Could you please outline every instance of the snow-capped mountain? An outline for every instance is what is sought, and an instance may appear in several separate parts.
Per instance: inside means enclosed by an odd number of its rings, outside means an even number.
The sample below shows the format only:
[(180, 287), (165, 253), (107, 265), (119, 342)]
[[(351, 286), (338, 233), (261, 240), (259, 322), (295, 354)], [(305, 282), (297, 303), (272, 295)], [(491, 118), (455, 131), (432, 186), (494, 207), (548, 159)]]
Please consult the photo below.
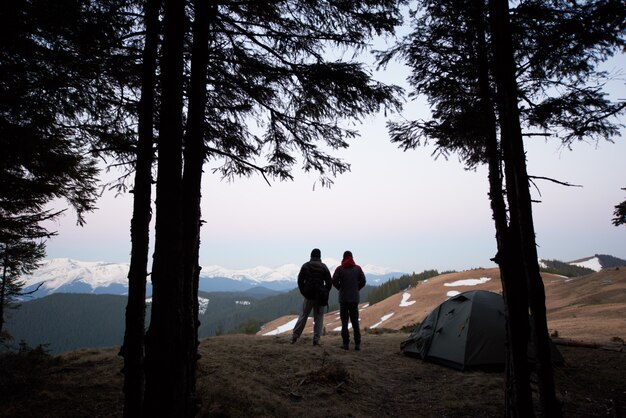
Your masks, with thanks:
[[(275, 268), (271, 268), (262, 266), (246, 269), (229, 269), (219, 266), (214, 265), (202, 267), (201, 275), (207, 277), (223, 277), (235, 280), (242, 280), (246, 279), (261, 282), (283, 281), (284, 280), (295, 282), (302, 264), (286, 264)], [(361, 266), (367, 275), (378, 276), (384, 276), (391, 273), (398, 273), (389, 268), (370, 265)], [(332, 273), (336, 267), (341, 263), (334, 258), (324, 258), (322, 261), (327, 265)]]
[[(31, 296), (40, 297), (53, 293), (81, 293), (118, 294), (122, 295), (127, 293), (127, 276), (129, 268), (129, 263), (117, 263), (80, 261), (64, 258), (45, 260), (34, 274), (24, 277), (25, 283), (25, 291), (33, 290), (41, 283), (41, 287)], [(201, 291), (243, 291), (260, 286), (275, 290), (284, 291), (294, 289), (297, 285), (297, 276), (301, 265), (291, 264), (286, 264), (275, 268), (261, 266), (245, 269), (229, 269), (215, 265), (202, 267), (199, 287)], [(391, 271), (387, 268), (368, 265), (363, 267), (370, 284), (377, 285), (391, 278), (399, 276), (403, 273)], [(323, 259), (332, 271), (339, 264), (335, 259)], [(151, 285), (148, 279), (147, 294), (151, 295)]]
[(297, 277), (300, 267), (295, 264), (287, 264), (274, 269), (263, 266), (245, 269), (228, 269), (217, 265), (203, 266), (201, 270), (201, 275), (205, 277), (221, 277), (239, 281), (244, 280), (251, 280), (261, 282), (267, 282), (287, 280), (291, 280)]
[(114, 294), (125, 294), (127, 290), (128, 263), (88, 262), (64, 258), (45, 260), (34, 274), (24, 277), (26, 291), (36, 288), (42, 282), (40, 289), (32, 295), (39, 297), (52, 293), (62, 292), (67, 293), (91, 293)]

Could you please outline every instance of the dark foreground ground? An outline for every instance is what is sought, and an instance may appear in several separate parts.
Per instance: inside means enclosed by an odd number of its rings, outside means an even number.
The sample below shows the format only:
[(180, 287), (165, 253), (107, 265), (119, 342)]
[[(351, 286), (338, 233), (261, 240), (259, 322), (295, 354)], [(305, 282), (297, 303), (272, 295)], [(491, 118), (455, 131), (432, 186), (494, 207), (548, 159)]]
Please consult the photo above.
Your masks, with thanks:
[[(365, 334), (361, 352), (341, 350), (339, 336), (324, 336), (321, 347), (313, 347), (310, 338), (303, 338), (295, 345), (289, 344), (288, 336), (268, 337), (235, 335), (215, 337), (203, 341), (200, 348), (202, 358), (199, 363), (198, 388), (203, 402), (200, 416), (220, 417), (501, 417), (503, 412), (503, 373), (460, 372), (404, 356), (399, 351), (400, 342), (407, 336), (402, 333)], [(39, 366), (2, 363), (0, 371), (0, 417), (119, 417), (122, 409), (122, 359), (117, 356), (118, 348), (101, 350), (82, 350), (39, 362)], [(566, 417), (613, 417), (626, 416), (626, 353), (598, 348), (558, 346), (567, 364), (555, 369), (557, 392)]]

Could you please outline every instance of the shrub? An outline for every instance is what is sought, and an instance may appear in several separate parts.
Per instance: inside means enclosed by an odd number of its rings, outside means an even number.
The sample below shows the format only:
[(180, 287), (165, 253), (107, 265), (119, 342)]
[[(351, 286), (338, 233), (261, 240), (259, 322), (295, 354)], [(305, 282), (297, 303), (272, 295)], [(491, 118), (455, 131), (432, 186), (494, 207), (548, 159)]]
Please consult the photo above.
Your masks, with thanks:
[(45, 345), (39, 345), (32, 349), (25, 341), (21, 341), (17, 352), (13, 351), (7, 352), (0, 356), (0, 393), (17, 395), (41, 384), (45, 381), (49, 368), (59, 363), (58, 358), (51, 356), (48, 349)]
[(231, 331), (230, 330), (229, 334), (244, 334), (253, 335), (257, 333), (257, 332), (261, 330), (261, 325), (262, 325), (261, 321), (252, 318), (247, 320), (240, 324)]
[(409, 324), (404, 326), (400, 329), (401, 332), (410, 333), (414, 331), (420, 324), (420, 322), (416, 322), (418, 323)]

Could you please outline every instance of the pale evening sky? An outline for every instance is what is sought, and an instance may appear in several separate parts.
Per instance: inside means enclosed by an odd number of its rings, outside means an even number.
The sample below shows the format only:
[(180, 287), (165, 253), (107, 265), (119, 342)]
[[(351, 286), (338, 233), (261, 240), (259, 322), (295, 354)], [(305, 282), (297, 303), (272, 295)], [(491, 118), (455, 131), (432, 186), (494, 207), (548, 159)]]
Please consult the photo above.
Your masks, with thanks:
[[(454, 154), (449, 160), (432, 158), (432, 146), (404, 152), (390, 143), (384, 122), (388, 120), (427, 118), (429, 109), (422, 102), (407, 102), (402, 115), (376, 115), (355, 126), (362, 135), (338, 154), (351, 164), (351, 172), (338, 176), (330, 189), (315, 185), (317, 175), (296, 170), (294, 182), (274, 183), (269, 187), (259, 175), (227, 182), (205, 169), (202, 210), (204, 221), (200, 257), (200, 265), (220, 265), (227, 268), (271, 267), (307, 261), (311, 248), (320, 247), (323, 256), (340, 259), (344, 250), (352, 249), (357, 263), (387, 267), (394, 271), (420, 272), (426, 269), (455, 270), (494, 266), (490, 259), (496, 252), (495, 234), (488, 197), (487, 169), (483, 167), (467, 172)], [(614, 227), (611, 222), (615, 205), (626, 199), (624, 160), (626, 153), (626, 131), (622, 129), (622, 136), (614, 142), (577, 143), (570, 149), (561, 147), (557, 139), (529, 138), (525, 141), (529, 175), (548, 177), (584, 187), (565, 187), (538, 179), (539, 192), (532, 187), (533, 199), (542, 201), (533, 205), (539, 257), (567, 261), (596, 254), (608, 254), (626, 259), (626, 227)], [(132, 195), (116, 196), (106, 191), (98, 203), (99, 210), (86, 216), (87, 226), (75, 226), (75, 215), (70, 211), (50, 228), (59, 230), (59, 235), (48, 242), (47, 258), (65, 257), (86, 261), (128, 262), (130, 251), (129, 227), (132, 208)], [(611, 99), (626, 99), (624, 72), (626, 60), (623, 55), (609, 64), (610, 70), (622, 72), (622, 78), (611, 83)], [(377, 78), (406, 87), (406, 69), (395, 63)]]

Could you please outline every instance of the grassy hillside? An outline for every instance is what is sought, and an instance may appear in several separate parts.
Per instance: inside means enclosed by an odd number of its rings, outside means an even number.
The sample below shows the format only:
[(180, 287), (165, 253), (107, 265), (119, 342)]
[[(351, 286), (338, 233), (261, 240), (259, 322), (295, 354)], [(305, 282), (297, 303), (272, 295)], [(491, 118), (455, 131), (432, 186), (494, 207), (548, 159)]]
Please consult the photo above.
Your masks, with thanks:
[[(600, 343), (615, 340), (626, 340), (626, 268), (613, 268), (580, 277), (572, 278), (542, 272), (545, 289), (549, 332), (557, 334), (564, 338)], [(485, 290), (497, 293), (501, 292), (500, 271), (496, 268), (490, 268), (443, 274), (420, 282), (416, 285), (399, 292), (375, 304), (362, 304), (360, 312), (360, 324), (362, 328), (382, 328), (400, 330), (406, 327), (411, 328), (422, 320), (443, 301), (456, 294), (471, 290)], [(262, 333), (270, 333), (292, 320), (294, 316), (284, 316), (264, 325)], [(324, 326), (329, 330), (334, 330), (341, 326), (338, 313), (332, 311), (324, 318)], [(304, 332), (311, 332), (310, 320)]]
[(420, 282), (427, 280), (440, 274), (437, 270), (428, 270), (418, 274), (414, 273), (407, 275), (403, 275), (398, 278), (394, 278), (379, 286), (371, 292), (366, 299), (371, 305), (381, 301), (410, 287), (414, 287)]
[[(490, 418), (503, 416), (504, 382), (503, 373), (460, 372), (399, 354), (399, 344), (408, 335), (403, 333), (372, 334), (365, 332), (361, 352), (340, 350), (340, 337), (336, 334), (323, 336), (321, 347), (312, 347), (310, 336), (305, 336), (298, 344), (290, 345), (288, 337), (269, 337), (234, 335), (207, 338), (201, 342), (198, 369), (198, 395), (202, 403), (198, 417), (357, 417)], [(26, 353), (20, 358), (0, 358), (0, 417), (122, 417), (122, 360), (115, 349), (100, 350), (83, 350), (48, 359)], [(626, 353), (579, 347), (559, 346), (567, 365), (555, 369), (556, 391), (567, 417), (615, 417), (618, 409), (626, 410), (626, 395), (623, 384), (626, 377)]]

